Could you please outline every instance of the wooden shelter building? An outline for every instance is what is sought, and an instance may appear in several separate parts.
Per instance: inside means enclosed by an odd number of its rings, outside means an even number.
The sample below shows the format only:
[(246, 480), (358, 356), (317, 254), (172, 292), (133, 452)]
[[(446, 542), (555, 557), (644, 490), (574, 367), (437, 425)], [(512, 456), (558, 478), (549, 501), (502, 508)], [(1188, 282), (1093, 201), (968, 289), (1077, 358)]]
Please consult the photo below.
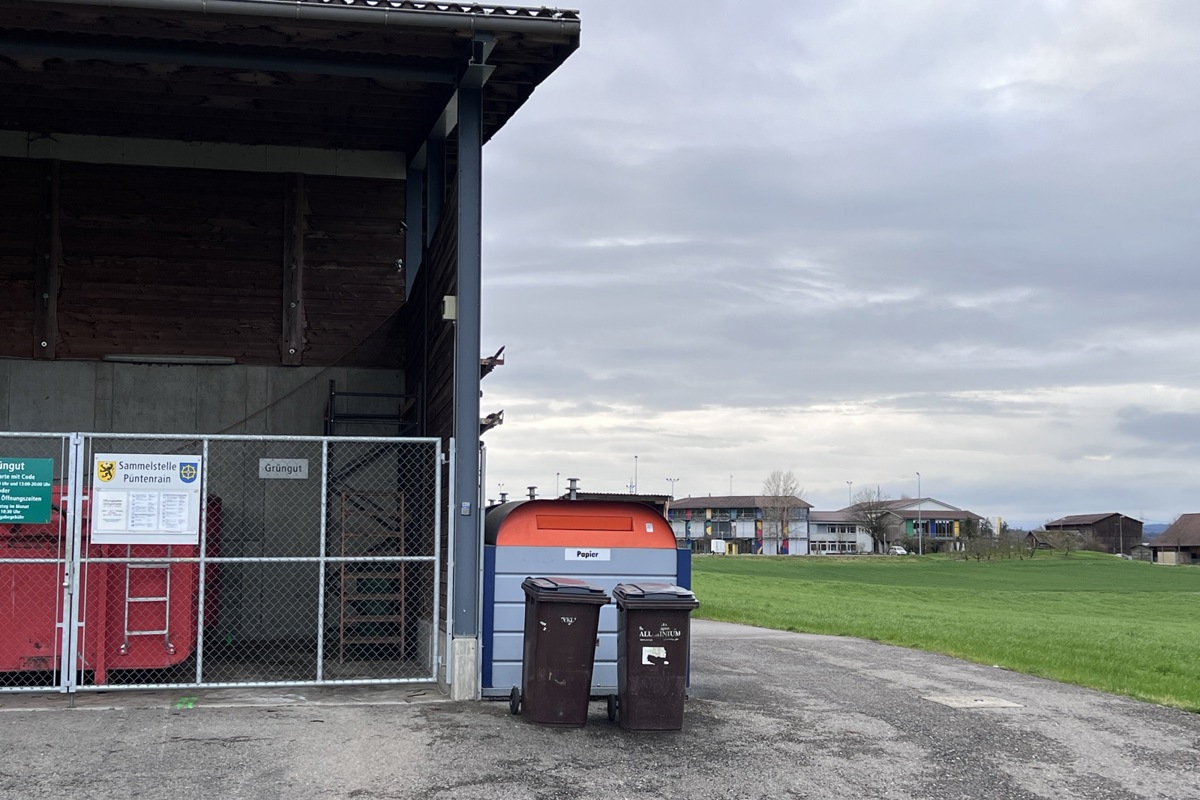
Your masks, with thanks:
[(456, 511), (445, 518), (454, 574), (442, 573), (458, 671), (454, 695), (474, 695), (480, 539), (480, 380), (489, 365), (480, 352), (482, 148), (579, 45), (579, 15), (569, 11), (390, 0), (0, 0), (0, 430), (288, 434), (372, 432), (454, 439), (455, 473), (446, 477)]

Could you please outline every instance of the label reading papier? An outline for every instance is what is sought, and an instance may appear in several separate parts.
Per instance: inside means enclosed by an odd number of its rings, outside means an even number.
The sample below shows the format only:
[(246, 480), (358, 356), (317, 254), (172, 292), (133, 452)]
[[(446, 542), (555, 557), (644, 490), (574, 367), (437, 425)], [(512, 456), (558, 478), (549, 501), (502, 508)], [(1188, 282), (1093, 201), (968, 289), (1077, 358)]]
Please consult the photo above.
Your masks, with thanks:
[(606, 562), (611, 560), (611, 550), (607, 548), (565, 548), (565, 561), (604, 561)]

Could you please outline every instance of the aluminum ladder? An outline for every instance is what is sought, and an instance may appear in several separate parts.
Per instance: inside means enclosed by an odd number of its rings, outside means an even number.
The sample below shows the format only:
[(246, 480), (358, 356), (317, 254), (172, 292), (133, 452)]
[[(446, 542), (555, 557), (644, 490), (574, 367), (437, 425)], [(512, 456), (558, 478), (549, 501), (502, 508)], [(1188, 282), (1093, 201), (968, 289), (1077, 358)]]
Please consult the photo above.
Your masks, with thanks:
[[(128, 655), (130, 637), (162, 635), (165, 651), (173, 655), (176, 649), (170, 639), (171, 585), (171, 563), (162, 564), (148, 563), (125, 563), (125, 590), (123, 640), (119, 651), (121, 655)], [(164, 574), (164, 595), (131, 595), (131, 577), (133, 570), (161, 570)], [(162, 604), (163, 612), (163, 627), (159, 629), (130, 629), (130, 610), (133, 604), (153, 604)], [(132, 549), (127, 545), (127, 555)], [(168, 547), (168, 559), (171, 551)]]

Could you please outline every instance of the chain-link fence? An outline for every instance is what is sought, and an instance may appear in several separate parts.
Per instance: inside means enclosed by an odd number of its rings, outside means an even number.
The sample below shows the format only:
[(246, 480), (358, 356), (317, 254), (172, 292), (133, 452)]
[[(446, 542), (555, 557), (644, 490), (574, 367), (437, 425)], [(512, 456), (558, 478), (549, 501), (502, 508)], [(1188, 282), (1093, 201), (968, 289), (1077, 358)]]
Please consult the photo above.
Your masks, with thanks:
[(71, 436), (67, 434), (21, 434), (0, 432), (0, 691), (41, 690), (57, 688), (63, 667), (64, 581), (69, 562), (71, 539), (64, 492), (71, 466)]
[[(59, 519), (57, 537), (45, 531), (37, 565), (13, 555), (0, 537), (0, 570), (19, 570), (25, 578), (15, 605), (48, 604), (51, 619), (67, 620), (63, 663), (77, 663), (62, 676), (64, 688), (251, 685), (430, 681), (434, 676), (438, 606), (441, 443), (431, 439), (126, 435), (94, 434), (78, 437), (78, 485), (88, 488), (73, 541), (68, 518)], [(16, 679), (16, 667), (29, 662), (0, 660), (0, 686), (54, 685), (54, 672)], [(0, 627), (0, 656), (23, 646)], [(56, 586), (73, 584), (65, 598)]]

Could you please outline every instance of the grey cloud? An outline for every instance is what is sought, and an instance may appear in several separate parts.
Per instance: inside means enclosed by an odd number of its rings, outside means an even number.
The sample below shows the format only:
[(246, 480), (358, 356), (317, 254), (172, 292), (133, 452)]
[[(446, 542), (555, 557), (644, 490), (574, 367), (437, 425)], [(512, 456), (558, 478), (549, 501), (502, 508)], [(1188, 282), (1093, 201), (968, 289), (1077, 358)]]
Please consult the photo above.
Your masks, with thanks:
[[(568, 417), (629, 403), (659, 414), (716, 406), (754, 410), (850, 400), (872, 410), (880, 424), (891, 415), (987, 415), (1002, 438), (1006, 426), (1044, 413), (1046, 426), (1062, 425), (1062, 409), (964, 399), (969, 392), (1163, 384), (1182, 391), (1200, 387), (1190, 356), (1198, 344), (1200, 161), (1200, 56), (1200, 4), (1166, 2), (1123, 4), (1016, 2), (996, 5), (839, 3), (695, 4), (683, 15), (672, 4), (583, 2), (584, 46), (536, 94), (485, 152), (485, 347), (508, 344), (509, 364), (484, 384), (498, 395), (566, 401)], [(1091, 430), (1124, 435), (1120, 457), (1145, 458), (1141, 447), (1172, 443), (1167, 430), (1192, 431), (1189, 421), (1150, 403), (1141, 413), (1091, 420)], [(1009, 504), (1032, 488), (1001, 472), (982, 476), (979, 493)], [(1086, 440), (1068, 453), (1042, 453), (1047, 470), (1092, 448)], [(637, 430), (597, 449), (636, 447)], [(762, 442), (748, 440), (740, 457), (751, 463)], [(1067, 488), (1080, 498), (1094, 496), (1082, 483)]]
[(1120, 433), (1150, 443), (1161, 454), (1170, 453), (1174, 455), (1184, 454), (1191, 456), (1200, 455), (1200, 413), (1178, 412), (1156, 412), (1134, 405), (1120, 409), (1117, 428)]

